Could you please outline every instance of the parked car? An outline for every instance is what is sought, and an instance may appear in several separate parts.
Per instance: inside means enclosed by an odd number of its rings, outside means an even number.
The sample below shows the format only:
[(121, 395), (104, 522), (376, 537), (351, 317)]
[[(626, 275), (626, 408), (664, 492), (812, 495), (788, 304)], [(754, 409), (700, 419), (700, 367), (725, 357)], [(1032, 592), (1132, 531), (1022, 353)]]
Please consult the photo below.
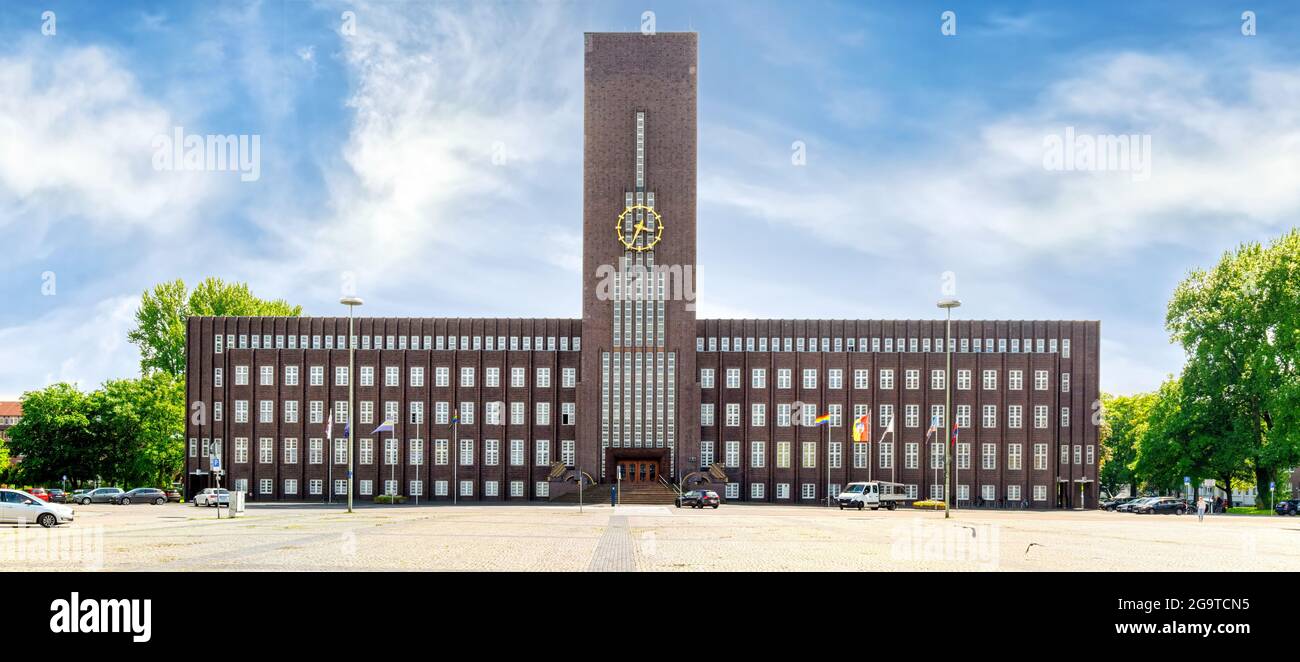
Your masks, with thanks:
[(178, 489), (174, 488), (170, 488), (165, 491), (166, 497), (168, 502), (172, 502), (177, 503), (181, 501), (182, 497), (181, 493)]
[(1277, 515), (1289, 515), (1293, 516), (1297, 514), (1297, 510), (1300, 510), (1300, 499), (1281, 500), (1274, 506), (1274, 510)]
[(716, 492), (708, 490), (691, 490), (677, 497), (676, 502), (676, 506), (680, 508), (684, 506), (688, 506), (692, 508), (703, 508), (707, 506), (717, 509), (720, 504), (720, 497)]
[(33, 487), (30, 491), (26, 492), (45, 502), (49, 502), (50, 498), (48, 492), (44, 488), (38, 487)]
[(1189, 509), (1187, 502), (1181, 498), (1173, 497), (1157, 497), (1134, 507), (1133, 512), (1141, 514), (1171, 514), (1182, 515), (1187, 513)]
[(167, 502), (166, 493), (157, 488), (145, 487), (141, 487), (118, 495), (114, 502), (119, 505), (125, 505), (149, 503), (156, 505), (161, 505)]
[(58, 524), (73, 522), (74, 517), (73, 508), (64, 505), (45, 502), (35, 495), (25, 491), (10, 489), (0, 489), (0, 520), (21, 523), (35, 522), (48, 529)]
[(63, 489), (54, 488), (49, 490), (48, 489), (49, 497), (50, 498), (46, 500), (52, 503), (67, 503), (67, 494)]
[(114, 487), (104, 487), (91, 490), (80, 495), (77, 502), (83, 505), (88, 505), (92, 503), (115, 503), (117, 496), (123, 493), (122, 489)]
[(1139, 497), (1127, 502), (1117, 505), (1114, 509), (1115, 512), (1133, 512), (1136, 507), (1146, 503), (1155, 499), (1157, 497)]
[(1115, 511), (1120, 506), (1138, 500), (1140, 497), (1121, 497), (1104, 500), (1100, 504), (1100, 508), (1106, 511)]
[(216, 506), (219, 497), (225, 497), (227, 500), (223, 505), (228, 505), (228, 491), (226, 488), (206, 488), (195, 495), (192, 501), (193, 506)]

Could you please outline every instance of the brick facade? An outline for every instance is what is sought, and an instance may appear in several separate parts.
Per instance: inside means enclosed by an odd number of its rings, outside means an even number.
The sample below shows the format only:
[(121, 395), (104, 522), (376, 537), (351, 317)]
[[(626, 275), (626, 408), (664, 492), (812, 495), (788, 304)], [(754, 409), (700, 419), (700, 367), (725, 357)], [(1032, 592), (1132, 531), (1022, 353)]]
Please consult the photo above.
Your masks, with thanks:
[[(370, 499), (391, 479), (407, 495), (417, 480), (421, 499), (450, 500), (463, 483), (468, 500), (544, 499), (566, 486), (550, 479), (551, 463), (560, 460), (605, 482), (615, 476), (611, 463), (623, 458), (655, 458), (666, 478), (677, 480), (701, 467), (708, 444), (738, 499), (818, 503), (828, 486), (866, 478), (868, 468), (855, 466), (847, 436), (854, 405), (870, 405), (875, 431), (881, 403), (895, 407), (895, 478), (928, 497), (933, 475), (925, 436), (931, 405), (943, 403), (943, 391), (930, 388), (931, 371), (943, 368), (944, 354), (930, 342), (943, 336), (942, 321), (790, 320), (697, 320), (695, 316), (697, 35), (693, 33), (627, 34), (585, 34), (582, 318), (574, 319), (357, 318), (355, 421), (364, 402), (372, 403), (371, 422), (358, 422), (354, 449), (358, 499)], [(327, 412), (348, 399), (348, 388), (336, 379), (336, 368), (347, 366), (347, 318), (193, 318), (188, 321), (188, 393), (187, 469), (192, 487), (207, 486), (208, 442), (224, 460), (227, 485), (241, 480), (254, 499), (323, 499), (347, 469), (335, 459), (322, 422), (312, 422), (312, 405)], [(1095, 503), (1098, 450), (1092, 405), (1098, 398), (1098, 322), (953, 321), (953, 371), (972, 370), (971, 390), (954, 390), (954, 405), (972, 406), (972, 427), (961, 429), (960, 442), (972, 444), (972, 469), (957, 474), (976, 502), (984, 484), (994, 489), (992, 503), (1044, 507)], [(826, 427), (776, 426), (777, 408), (795, 402), (842, 406), (840, 425), (830, 427), (830, 442), (842, 444), (840, 466), (827, 475)], [(654, 243), (618, 220), (631, 201), (648, 201), (659, 219), (662, 239)], [(638, 288), (626, 275), (643, 264), (669, 269), (667, 286)], [(439, 402), (451, 409), (473, 402), (473, 422), (454, 426), (437, 418)], [(386, 402), (398, 403), (395, 433), (370, 434), (383, 419)], [(996, 347), (974, 352), (975, 338), (1018, 344), (1029, 338), (1033, 351)], [(391, 436), (399, 441), (398, 464), (385, 464), (384, 443)], [(1034, 470), (1034, 444), (1048, 445), (1047, 469)], [(917, 469), (903, 468), (908, 443), (920, 443)], [(814, 467), (801, 467), (802, 443), (812, 443), (818, 458)], [(906, 406), (920, 407), (921, 421), (917, 428), (903, 426)], [(1010, 470), (1005, 459), (1014, 444), (1021, 444), (1021, 470)], [(740, 406), (741, 424), (729, 427), (723, 417), (728, 403)], [(777, 447), (791, 442), (791, 467), (777, 467)], [(1049, 407), (1048, 427), (1034, 428), (1034, 406)], [(995, 406), (996, 425), (984, 429), (979, 415), (985, 405)], [(502, 421), (487, 423), (484, 407), (503, 402)], [(993, 469), (980, 469), (985, 443), (997, 450)], [(870, 388), (854, 389), (854, 370), (868, 370)], [(906, 370), (920, 370), (920, 388), (904, 389)], [(881, 370), (894, 370), (894, 389), (879, 389)], [(1020, 428), (1005, 425), (1012, 406), (1023, 408)], [(726, 369), (740, 370), (741, 386), (726, 388)], [(777, 388), (778, 370), (792, 370), (791, 388)], [(981, 389), (984, 370), (996, 371), (997, 388)], [(765, 425), (751, 425), (754, 404), (764, 405)], [(360, 386), (361, 367), (373, 368), (375, 385)], [(762, 466), (752, 466), (754, 442), (764, 442)], [(1034, 389), (1035, 371), (1047, 371), (1048, 389)], [(468, 440), (467, 464), (458, 464), (458, 440)], [(573, 403), (577, 420), (561, 421), (564, 403)], [(803, 388), (803, 370), (814, 370), (816, 388)], [(523, 463), (512, 463), (511, 444), (524, 446)], [(714, 370), (714, 386), (701, 388), (702, 370)], [(724, 457), (727, 441), (738, 443), (739, 459)], [(1020, 390), (1006, 383), (1015, 369), (1024, 375)], [(841, 370), (841, 388), (828, 388), (831, 370)], [(550, 406), (549, 421), (538, 424), (538, 403)], [(702, 424), (702, 405), (714, 406), (713, 423)], [(398, 384), (385, 386), (386, 368), (397, 368)], [(523, 369), (525, 386), (510, 386), (514, 369)], [(753, 387), (753, 369), (765, 370), (765, 386)], [(872, 477), (887, 479), (873, 451)], [(312, 386), (312, 367), (322, 370), (324, 384)], [(435, 381), (440, 367), (451, 376), (445, 387)], [(461, 385), (464, 368), (473, 368), (473, 384)], [(321, 439), (322, 457), (313, 457), (312, 439)], [(1047, 498), (1034, 501), (1034, 486), (1044, 486)], [(297, 369), (297, 384), (286, 385), (287, 370)], [(609, 272), (618, 273), (619, 287), (609, 290)], [(411, 403), (423, 408), (423, 419), (412, 418)], [(246, 407), (247, 422), (236, 422), (236, 409)], [(1010, 504), (1007, 493), (1018, 487), (1022, 498)], [(1062, 373), (1070, 374), (1070, 391), (1062, 390)], [(789, 485), (788, 499), (777, 499), (781, 485)], [(269, 421), (260, 420), (264, 401), (270, 409)], [(1061, 410), (1069, 410), (1069, 426), (1061, 425)], [(484, 384), (494, 368), (500, 383)], [(812, 484), (812, 498), (802, 499), (805, 484)], [(261, 384), (263, 368), (270, 368), (269, 384)], [(522, 406), (524, 423), (510, 422)], [(234, 383), (246, 368), (248, 384)], [(550, 381), (539, 387), (539, 367)], [(891, 347), (903, 337), (907, 351)], [(436, 451), (446, 439), (446, 458)]]

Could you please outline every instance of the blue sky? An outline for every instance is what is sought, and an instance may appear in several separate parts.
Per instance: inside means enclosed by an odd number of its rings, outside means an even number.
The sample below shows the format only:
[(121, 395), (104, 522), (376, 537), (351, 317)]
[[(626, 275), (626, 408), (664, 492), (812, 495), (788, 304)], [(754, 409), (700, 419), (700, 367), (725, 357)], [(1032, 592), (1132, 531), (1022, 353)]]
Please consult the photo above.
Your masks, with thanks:
[[(972, 3), (642, 2), (629, 3), (11, 2), (0, 11), (0, 274), (0, 399), (62, 379), (87, 386), (137, 373), (138, 355), (124, 339), (141, 292), (162, 280), (214, 276), (249, 282), (257, 294), (302, 303), (308, 314), (331, 315), (344, 282), (354, 282), (373, 316), (579, 316), (582, 32), (640, 30), (644, 11), (653, 11), (657, 31), (699, 31), (699, 312), (704, 317), (931, 318), (944, 271), (955, 274), (964, 318), (1102, 320), (1102, 388), (1120, 393), (1153, 388), (1182, 364), (1163, 327), (1164, 303), (1188, 269), (1212, 264), (1226, 249), (1283, 233), (1300, 215), (1300, 10), (1285, 4), (1161, 3)], [(156, 170), (154, 139), (180, 126), (187, 133), (260, 136), (260, 177), (248, 182), (233, 173)], [(1150, 136), (1150, 177), (1123, 171), (1054, 173), (1043, 166), (1045, 138), (1068, 127), (1082, 134)], [(940, 34), (944, 11), (956, 12), (956, 35)], [(1242, 35), (1243, 10), (1255, 12), (1257, 35)], [(792, 165), (794, 142), (806, 145), (806, 164)]]

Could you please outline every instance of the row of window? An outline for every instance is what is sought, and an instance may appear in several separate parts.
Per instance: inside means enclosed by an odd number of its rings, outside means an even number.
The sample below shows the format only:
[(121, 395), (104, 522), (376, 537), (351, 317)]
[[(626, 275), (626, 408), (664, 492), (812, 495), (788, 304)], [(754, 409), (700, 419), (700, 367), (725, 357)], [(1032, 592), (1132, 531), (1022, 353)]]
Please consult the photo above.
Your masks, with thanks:
[[(454, 413), (448, 401), (434, 401), (433, 406), (433, 423), (443, 425), (457, 422), (468, 425), (475, 424), (476, 402), (462, 401)], [(484, 403), (484, 423), (488, 425), (503, 425), (505, 402), (494, 401)], [(423, 424), (425, 419), (425, 401), (408, 401), (406, 420), (413, 425)], [(295, 424), (299, 422), (299, 400), (285, 400), (280, 403), (284, 424)], [(534, 402), (534, 425), (551, 425), (552, 402)], [(364, 400), (358, 402), (359, 425), (376, 423), (375, 401)], [(313, 400), (308, 402), (308, 423), (318, 424), (326, 421), (325, 401)], [(401, 401), (383, 401), (383, 421), (396, 423), (402, 420)], [(526, 425), (526, 410), (524, 402), (510, 402), (509, 407), (509, 425)], [(276, 423), (274, 400), (259, 400), (258, 423)], [(333, 401), (331, 412), (335, 423), (344, 424), (349, 422), (348, 400)], [(561, 402), (559, 425), (576, 425), (576, 404), (572, 402)], [(234, 400), (234, 423), (249, 423), (249, 400)], [(214, 422), (222, 422), (224, 418), (224, 402), (213, 402), (212, 418)]]
[[(996, 501), (998, 497), (997, 484), (982, 484), (980, 488), (980, 497), (985, 501)], [(759, 482), (750, 483), (749, 498), (759, 500), (766, 499), (766, 484)], [(803, 501), (817, 499), (817, 483), (802, 483), (800, 497)], [(1036, 483), (1032, 488), (1032, 498), (1034, 502), (1047, 502), (1048, 489), (1046, 485)], [(1006, 485), (1005, 499), (1010, 502), (1022, 500), (1022, 485)], [(791, 483), (776, 483), (775, 488), (775, 499), (780, 500), (790, 499)], [(732, 500), (740, 499), (741, 483), (726, 483), (725, 498)], [(928, 497), (932, 499), (944, 499), (944, 484), (930, 484)], [(957, 497), (959, 501), (970, 501), (970, 484), (957, 484)], [(915, 484), (906, 484), (903, 488), (904, 495), (910, 499), (919, 499), (919, 486)], [(831, 484), (828, 491), (833, 495), (839, 493), (841, 486), (837, 484)]]
[[(430, 496), (424, 492), (425, 485), (423, 480), (410, 480), (407, 484), (406, 496), (417, 497)], [(364, 496), (374, 496), (375, 481), (363, 479), (357, 481), (357, 495)], [(299, 481), (295, 479), (284, 479), (282, 492), (284, 496), (299, 496)], [(483, 497), (500, 497), (499, 481), (490, 480), (483, 483)], [(324, 481), (320, 479), (307, 480), (307, 495), (317, 496), (323, 495)], [(509, 497), (525, 497), (525, 481), (509, 481)], [(274, 479), (259, 479), (258, 484), (258, 495), (274, 495)], [(475, 480), (461, 480), (459, 484), (459, 496), (474, 497)], [(434, 480), (432, 496), (448, 496), (449, 480)], [(549, 482), (537, 480), (534, 484), (534, 497), (545, 498), (549, 496)], [(383, 495), (398, 495), (399, 480), (383, 480)], [(339, 496), (347, 494), (347, 481), (342, 479), (334, 480), (334, 494)], [(248, 492), (248, 479), (235, 479), (235, 490)]]
[[(843, 468), (843, 446), (841, 442), (832, 442), (824, 449), (816, 442), (800, 442), (799, 447), (799, 466), (806, 469), (816, 469), (820, 458), (829, 463), (831, 469)], [(1060, 447), (1059, 463), (1069, 465), (1073, 448), (1073, 465), (1094, 465), (1096, 460), (1095, 445), (1064, 445)], [(792, 452), (795, 446), (791, 441), (774, 442), (774, 467), (781, 469), (792, 468)], [(741, 441), (726, 441), (723, 445), (722, 464), (728, 468), (741, 468)], [(998, 466), (998, 444), (984, 443), (980, 445), (979, 467), (984, 470), (996, 470)], [(748, 468), (755, 469), (765, 468), (767, 461), (767, 443), (763, 441), (749, 441), (750, 456)], [(877, 443), (877, 469), (894, 469), (894, 441)], [(1006, 470), (1023, 470), (1023, 445), (1019, 443), (1006, 444)], [(852, 467), (856, 469), (868, 469), (869, 445), (864, 443), (853, 443), (851, 450)], [(920, 443), (910, 442), (904, 444), (903, 469), (919, 469)], [(1033, 444), (1033, 470), (1048, 470), (1048, 443)], [(956, 469), (963, 470), (971, 468), (972, 443), (957, 443)], [(930, 445), (930, 469), (943, 469), (945, 444), (933, 441)], [(701, 467), (708, 467), (716, 462), (714, 441), (701, 440)]]
[[(827, 389), (844, 389), (845, 370), (836, 368), (827, 369)], [(742, 373), (740, 368), (725, 368), (724, 373), (725, 387), (729, 389), (741, 389)], [(921, 374), (920, 369), (904, 369), (904, 390), (920, 390)], [(853, 369), (853, 389), (869, 389), (871, 385), (869, 369)], [(767, 368), (751, 368), (750, 373), (750, 388), (767, 388)], [(878, 373), (879, 389), (892, 390), (895, 386), (895, 369), (879, 369)], [(792, 389), (792, 369), (779, 367), (776, 371), (776, 389)], [(1016, 369), (1007, 371), (1008, 390), (1024, 390), (1024, 371)], [(929, 382), (931, 390), (942, 390), (946, 388), (946, 372), (942, 369), (931, 369)], [(816, 389), (818, 382), (818, 370), (809, 368), (801, 371), (801, 387), (805, 389)], [(1049, 389), (1050, 379), (1049, 370), (1034, 370), (1033, 375), (1034, 390), (1045, 391)], [(716, 388), (716, 371), (712, 368), (700, 368), (700, 388), (711, 389)], [(998, 373), (996, 369), (982, 370), (982, 386), (984, 390), (998, 390)], [(956, 371), (957, 377), (956, 390), (970, 390), (972, 382), (972, 369), (960, 369)], [(1070, 372), (1061, 373), (1060, 388), (1062, 393), (1068, 393), (1070, 389)]]
[[(375, 349), (400, 350), (426, 350), (551, 351), (580, 351), (580, 337), (557, 336), (510, 336), (507, 343), (507, 336), (408, 336), (380, 335), (353, 335), (351, 346), (363, 350)], [(214, 352), (220, 353), (227, 349), (348, 349), (347, 337), (343, 335), (277, 335), (217, 334), (214, 338)]]
[[(820, 346), (816, 337), (772, 337), (769, 342), (768, 337), (740, 337), (697, 337), (696, 350), (714, 352), (767, 351), (802, 352), (912, 352), (944, 352), (944, 338), (878, 338), (840, 338), (820, 337)], [(1014, 338), (991, 338), (949, 338), (948, 349), (953, 352), (997, 353), (1058, 353), (1058, 339), (1048, 339)], [(1059, 347), (1062, 358), (1070, 359), (1070, 339), (1061, 339)]]
[[(287, 365), (283, 367), (283, 386), (298, 386), (300, 382), (300, 366)], [(387, 365), (384, 369), (384, 387), (396, 387), (401, 385), (400, 367)], [(511, 367), (510, 372), (510, 387), (527, 387), (527, 369), (522, 367)], [(483, 373), (485, 387), (494, 388), (500, 386), (501, 369), (497, 367), (485, 367)], [(308, 366), (309, 386), (325, 386), (325, 366)], [(408, 384), (412, 387), (423, 387), (425, 383), (425, 368), (417, 366), (408, 368)], [(375, 366), (358, 366), (360, 387), (375, 386)], [(445, 366), (435, 366), (434, 371), (434, 387), (450, 387), (450, 368)], [(535, 368), (534, 387), (549, 388), (551, 384), (551, 369), (547, 367)], [(576, 388), (576, 368), (566, 367), (560, 369), (560, 387), (565, 388)], [(466, 366), (460, 368), (458, 384), (462, 387), (475, 387), (475, 367)], [(258, 383), (262, 386), (275, 386), (275, 366), (260, 366)], [(234, 370), (234, 386), (245, 386), (249, 384), (250, 368), (246, 365), (235, 365)], [(349, 385), (349, 369), (345, 366), (336, 366), (334, 372), (334, 386), (345, 386)], [(216, 366), (213, 371), (213, 387), (224, 387), (224, 377), (222, 368)]]
[[(818, 406), (814, 403), (801, 402), (797, 403), (777, 403), (776, 408), (776, 427), (813, 426), (818, 416)], [(921, 423), (921, 404), (905, 404), (903, 408), (903, 428), (919, 428)], [(724, 407), (724, 427), (737, 427), (741, 426), (741, 403), (726, 403)], [(767, 423), (767, 403), (751, 403), (749, 425), (753, 427), (765, 427)], [(981, 408), (981, 428), (992, 429), (998, 426), (998, 405), (986, 404)], [(1023, 405), (1006, 405), (1007, 415), (1006, 428), (1020, 430), (1023, 426)], [(930, 409), (929, 423), (933, 427), (947, 429), (945, 405), (933, 404)], [(1034, 429), (1047, 429), (1049, 422), (1049, 405), (1033, 405)], [(887, 430), (893, 422), (895, 407), (891, 404), (881, 404), (878, 415), (878, 430)], [(958, 404), (956, 408), (956, 423), (959, 428), (971, 428), (972, 405)], [(702, 402), (700, 420), (702, 428), (716, 425), (715, 404)], [(843, 405), (831, 404), (827, 410), (830, 427), (843, 427)], [(1059, 422), (1061, 427), (1068, 428), (1070, 424), (1070, 406), (1059, 407)], [(853, 421), (869, 415), (870, 405), (860, 404), (853, 406)]]
[[(188, 449), (190, 458), (222, 457), (222, 439), (190, 438)], [(500, 466), (503, 447), (501, 441), (496, 439), (485, 439), (482, 444), (483, 466)], [(276, 456), (276, 439), (269, 437), (258, 438), (256, 448), (258, 464), (274, 464)], [(291, 465), (300, 463), (299, 440), (295, 438), (282, 438), (280, 442), (282, 464)], [(408, 439), (406, 443), (407, 464), (420, 467), (425, 461), (425, 445), (423, 439)], [(368, 438), (358, 439), (356, 463), (363, 466), (375, 464), (375, 440)], [(550, 440), (537, 440), (533, 442), (533, 463), (538, 466), (550, 466), (552, 462), (552, 450)], [(401, 454), (401, 440), (396, 438), (381, 439), (383, 446), (382, 465), (396, 465)], [(432, 464), (441, 466), (450, 464), (450, 441), (446, 439), (434, 439), (432, 446)], [(321, 438), (310, 438), (306, 447), (308, 464), (325, 464), (325, 440)], [(457, 451), (457, 464), (464, 466), (475, 466), (475, 439), (461, 439)], [(510, 466), (525, 466), (526, 442), (521, 439), (508, 440), (508, 460)], [(233, 465), (250, 463), (250, 438), (238, 437), (233, 440)], [(333, 439), (332, 460), (335, 465), (344, 465), (348, 463), (346, 438)], [(576, 448), (574, 440), (561, 440), (559, 460), (567, 466), (574, 466)]]

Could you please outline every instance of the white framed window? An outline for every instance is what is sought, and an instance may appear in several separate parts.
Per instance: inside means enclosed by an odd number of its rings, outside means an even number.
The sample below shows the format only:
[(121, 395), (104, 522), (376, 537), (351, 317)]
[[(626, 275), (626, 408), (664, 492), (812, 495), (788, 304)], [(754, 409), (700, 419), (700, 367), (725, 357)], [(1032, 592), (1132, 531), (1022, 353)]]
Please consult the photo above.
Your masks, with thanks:
[(324, 451), (323, 439), (319, 438), (311, 438), (309, 441), (309, 464), (322, 464)]
[(915, 442), (907, 442), (905, 445), (905, 461), (904, 468), (909, 469), (917, 469), (919, 466), (919, 444)]
[(888, 469), (893, 468), (893, 441), (880, 442), (878, 453), (879, 468), (884, 469)]
[(894, 387), (894, 373), (893, 369), (879, 369), (879, 388), (882, 390), (892, 390)]
[(736, 389), (740, 387), (740, 368), (728, 368), (725, 372), (725, 386), (729, 389)]
[(423, 465), (424, 450), (423, 439), (408, 439), (408, 464), (418, 466)]
[(869, 389), (870, 385), (869, 374), (869, 369), (854, 369), (854, 389)]
[(320, 479), (312, 479), (308, 481), (309, 491), (309, 495), (321, 495), (323, 492), (323, 481)]
[(1046, 470), (1048, 467), (1048, 445), (1045, 443), (1034, 444), (1034, 470)]
[(551, 457), (550, 444), (549, 440), (537, 440), (535, 443), (535, 465), (540, 466), (549, 466), (551, 462)]
[(920, 371), (916, 369), (907, 369), (905, 372), (905, 390), (915, 390), (919, 389), (919, 375)]
[(434, 448), (434, 465), (444, 466), (449, 463), (449, 439), (435, 439)]
[(1017, 484), (1011, 484), (1007, 486), (1007, 497), (1009, 501), (1019, 501), (1021, 498), (1021, 486)]
[(727, 468), (740, 468), (740, 441), (730, 440), (724, 443), (724, 463)]
[(469, 366), (461, 367), (460, 374), (460, 387), (473, 387), (475, 382), (474, 377), (474, 368)]
[(298, 495), (298, 481), (295, 479), (284, 479), (284, 494), (289, 495)]
[(1045, 485), (1033, 485), (1033, 500), (1037, 502), (1047, 500), (1047, 490)]
[(518, 480), (510, 481), (510, 497), (525, 497), (524, 481)]
[[(751, 483), (751, 493), (750, 498), (756, 500), (760, 500), (765, 498), (765, 484), (760, 482)], [(739, 483), (728, 483), (727, 486), (729, 493), (734, 485), (735, 487), (735, 496), (728, 495), (728, 499), (735, 498), (739, 498)]]
[(942, 390), (946, 388), (946, 374), (944, 370), (940, 369), (931, 369), (931, 390)]
[(802, 379), (801, 384), (804, 389), (817, 389), (817, 373), (816, 369), (804, 369), (802, 372)]
[(828, 370), (828, 374), (827, 387), (830, 389), (843, 389), (843, 370), (837, 368)]
[(791, 370), (786, 368), (778, 368), (776, 372), (777, 376), (777, 380), (776, 389), (791, 389), (792, 377)]
[(1022, 409), (1021, 405), (1008, 405), (1008, 415), (1007, 426), (1011, 429), (1020, 429), (1022, 425)]
[(237, 386), (248, 385), (249, 367), (245, 365), (239, 365), (235, 367), (235, 379), (234, 384)]
[(1022, 466), (1022, 444), (1018, 443), (1011, 443), (1007, 445), (1007, 469), (1015, 471), (1021, 470)]
[(309, 371), (309, 384), (312, 386), (324, 386), (324, 366), (310, 366)]
[(996, 469), (997, 455), (996, 444), (992, 443), (984, 443), (982, 446), (981, 460), (982, 464), (982, 469), (987, 470), (992, 470)]
[(411, 387), (424, 387), (424, 367), (411, 367), (409, 370), (409, 382)]
[(784, 500), (789, 499), (790, 493), (790, 483), (777, 483), (776, 488), (776, 498), (779, 500)]
[(1069, 427), (1070, 423), (1070, 411), (1069, 407), (1062, 407), (1060, 413), (1060, 426), (1064, 428)]
[(984, 500), (988, 501), (992, 501), (996, 500), (996, 485), (990, 484), (983, 484), (981, 487), (981, 495)]
[(474, 463), (474, 440), (470, 439), (461, 439), (459, 445), (458, 462), (460, 466), (472, 466)]
[(983, 405), (982, 418), (982, 428), (995, 428), (997, 419), (996, 412), (996, 405)]
[(249, 456), (249, 443), (247, 438), (237, 436), (234, 440), (234, 461), (238, 464), (243, 464), (248, 462)]
[(1049, 378), (1048, 380), (1048, 370), (1036, 370), (1034, 373), (1034, 390), (1045, 391), (1048, 389)]
[(1019, 370), (1010, 370), (1008, 374), (1008, 390), (1022, 390), (1023, 386), (1023, 371)]
[(369, 438), (364, 438), (359, 440), (359, 463), (362, 465), (371, 465), (374, 461), (374, 446), (373, 439)]
[(374, 366), (360, 366), (360, 385), (366, 387), (370, 387), (374, 385)]
[(957, 470), (968, 470), (971, 466), (971, 443), (959, 442), (956, 449)]
[(737, 403), (727, 403), (725, 411), (725, 425), (729, 427), (738, 427), (740, 424), (740, 405)]
[(537, 402), (536, 404), (535, 421), (535, 425), (550, 425), (550, 403), (546, 402)]
[(915, 404), (905, 404), (904, 409), (905, 419), (904, 426), (908, 428), (915, 428), (919, 427), (919, 405)]
[(760, 368), (755, 368), (751, 370), (751, 387), (758, 389), (766, 388), (766, 369)]
[(295, 438), (286, 438), (283, 440), (284, 464), (297, 464), (298, 460), (298, 440)]
[(806, 500), (816, 499), (816, 483), (803, 483), (801, 486), (801, 498)]
[(790, 467), (791, 459), (791, 442), (785, 441), (777, 441), (775, 444), (776, 453), (775, 462), (775, 466), (782, 469)]
[(753, 403), (751, 406), (751, 426), (757, 427), (761, 427), (765, 426), (766, 414), (765, 404), (761, 403)]
[(549, 483), (545, 481), (536, 481), (535, 486), (535, 495), (540, 498), (549, 498)]
[(817, 442), (802, 442), (801, 449), (801, 465), (803, 468), (810, 469), (817, 467)]

